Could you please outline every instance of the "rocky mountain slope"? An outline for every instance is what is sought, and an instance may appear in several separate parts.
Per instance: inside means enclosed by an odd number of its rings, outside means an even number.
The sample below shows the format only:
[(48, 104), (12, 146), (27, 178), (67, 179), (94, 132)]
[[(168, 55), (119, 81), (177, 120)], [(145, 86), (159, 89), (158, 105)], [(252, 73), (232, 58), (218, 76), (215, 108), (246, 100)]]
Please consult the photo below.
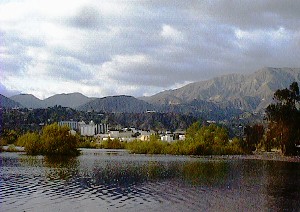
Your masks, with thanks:
[(276, 90), (288, 87), (294, 81), (300, 82), (300, 68), (264, 68), (254, 73), (249, 75), (231, 74), (218, 77), (210, 80), (192, 83), (180, 88), (173, 90), (165, 91), (149, 97), (142, 97), (141, 99), (155, 105), (175, 105), (186, 104), (195, 100), (201, 100), (214, 103), (223, 107), (235, 107), (233, 108), (249, 111), (253, 111), (265, 108), (272, 100), (273, 95)]

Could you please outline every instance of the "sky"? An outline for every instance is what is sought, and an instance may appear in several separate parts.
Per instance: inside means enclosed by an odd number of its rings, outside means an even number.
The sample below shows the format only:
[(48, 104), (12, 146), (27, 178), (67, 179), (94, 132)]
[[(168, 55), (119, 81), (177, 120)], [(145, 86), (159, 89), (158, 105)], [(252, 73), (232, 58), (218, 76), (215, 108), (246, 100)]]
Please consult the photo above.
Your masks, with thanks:
[(138, 97), (180, 87), (191, 82), (206, 80), (218, 76), (233, 73), (252, 73), (264, 67), (300, 67), (300, 1), (288, 0), (200, 0), (156, 0), (0, 0), (0, 1), (0, 93), (9, 96), (21, 93), (28, 93), (43, 99), (55, 94), (78, 92), (90, 97), (101, 97), (113, 95), (130, 95)]

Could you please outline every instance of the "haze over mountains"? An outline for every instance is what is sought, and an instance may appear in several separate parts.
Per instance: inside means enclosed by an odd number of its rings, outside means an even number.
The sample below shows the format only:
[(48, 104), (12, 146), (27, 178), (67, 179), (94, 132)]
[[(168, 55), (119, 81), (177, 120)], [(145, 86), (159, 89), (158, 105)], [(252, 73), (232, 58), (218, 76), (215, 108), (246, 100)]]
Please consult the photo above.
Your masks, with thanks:
[[(225, 115), (229, 113), (233, 114), (243, 111), (258, 111), (262, 110), (271, 103), (274, 92), (278, 89), (286, 88), (294, 81), (300, 82), (300, 68), (264, 68), (250, 75), (232, 74), (226, 75), (214, 78), (210, 80), (192, 83), (177, 89), (173, 90), (164, 91), (149, 97), (142, 97), (138, 99), (130, 96), (119, 96), (99, 98), (89, 98), (79, 93), (63, 94), (58, 94), (43, 100), (41, 100), (29, 94), (22, 94), (11, 97), (10, 99), (25, 107), (32, 108), (45, 108), (60, 105), (64, 107), (68, 107), (85, 111), (91, 110), (105, 112), (118, 112), (139, 113), (151, 110), (166, 112), (191, 113), (211, 113), (216, 116)], [(2, 108), (5, 102), (1, 102)]]

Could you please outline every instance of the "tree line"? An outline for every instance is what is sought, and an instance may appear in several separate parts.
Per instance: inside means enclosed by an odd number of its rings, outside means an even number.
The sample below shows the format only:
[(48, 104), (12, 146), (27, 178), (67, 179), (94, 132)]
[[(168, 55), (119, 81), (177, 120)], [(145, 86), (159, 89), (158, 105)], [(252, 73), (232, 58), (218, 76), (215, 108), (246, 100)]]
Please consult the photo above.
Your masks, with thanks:
[(162, 141), (154, 135), (151, 136), (149, 141), (141, 141), (137, 140), (128, 143), (126, 147), (131, 153), (154, 154), (164, 154), (187, 155), (229, 155), (244, 154), (245, 152), (242, 144), (242, 140), (235, 137), (232, 141), (229, 138), (228, 130), (224, 127), (213, 124), (207, 125), (203, 125), (201, 121), (199, 121), (192, 124), (187, 130), (186, 135), (186, 139), (181, 141), (177, 141), (169, 142)]
[(144, 130), (153, 130), (158, 131), (169, 130), (173, 131), (177, 129), (185, 129), (197, 120), (195, 117), (188, 115), (184, 115), (176, 113), (108, 113), (100, 114), (96, 112), (85, 112), (59, 106), (55, 106), (44, 109), (33, 109), (31, 110), (23, 108), (17, 110), (9, 109), (1, 109), (2, 114), (0, 126), (0, 144), (4, 145), (7, 144), (11, 144), (17, 141), (17, 138), (27, 132), (40, 132), (44, 126), (61, 121), (69, 120), (90, 122), (92, 120), (96, 123), (107, 123), (110, 127), (115, 129), (127, 127), (133, 127)]

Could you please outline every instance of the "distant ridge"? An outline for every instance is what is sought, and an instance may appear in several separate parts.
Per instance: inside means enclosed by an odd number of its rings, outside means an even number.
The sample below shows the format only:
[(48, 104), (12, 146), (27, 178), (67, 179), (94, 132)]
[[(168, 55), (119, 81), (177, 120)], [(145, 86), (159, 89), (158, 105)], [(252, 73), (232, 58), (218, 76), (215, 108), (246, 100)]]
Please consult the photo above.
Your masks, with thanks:
[(119, 95), (121, 96), (110, 96), (102, 98), (98, 98), (91, 101), (77, 108), (77, 109), (85, 111), (93, 110), (96, 111), (106, 112), (110, 112), (117, 113), (115, 112), (134, 113), (141, 113), (145, 112), (149, 110), (154, 110), (154, 107), (150, 104), (144, 101), (135, 98), (135, 97), (123, 95)]
[(59, 105), (65, 107), (75, 108), (88, 102), (94, 99), (92, 98), (87, 97), (80, 93), (71, 93), (69, 94), (57, 94), (48, 98), (44, 100), (39, 99), (33, 95), (29, 94), (21, 94), (10, 97), (13, 100), (20, 103), (22, 105), (27, 108), (41, 108), (54, 107), (52, 106)]
[(85, 104), (93, 99), (94, 98), (90, 98), (80, 93), (76, 92), (77, 93), (61, 94), (57, 94), (48, 98), (44, 100), (43, 101), (44, 107), (52, 107), (56, 105), (60, 105), (64, 107), (76, 108), (77, 107), (81, 105)]
[(10, 97), (10, 99), (15, 101), (16, 102), (20, 103), (22, 105), (27, 108), (40, 108), (44, 107), (43, 105), (43, 101), (34, 96), (35, 95), (29, 94), (20, 94)]
[(1, 94), (0, 95), (0, 107), (3, 108), (10, 108), (19, 107), (23, 107), (20, 103), (16, 102), (5, 96)]

